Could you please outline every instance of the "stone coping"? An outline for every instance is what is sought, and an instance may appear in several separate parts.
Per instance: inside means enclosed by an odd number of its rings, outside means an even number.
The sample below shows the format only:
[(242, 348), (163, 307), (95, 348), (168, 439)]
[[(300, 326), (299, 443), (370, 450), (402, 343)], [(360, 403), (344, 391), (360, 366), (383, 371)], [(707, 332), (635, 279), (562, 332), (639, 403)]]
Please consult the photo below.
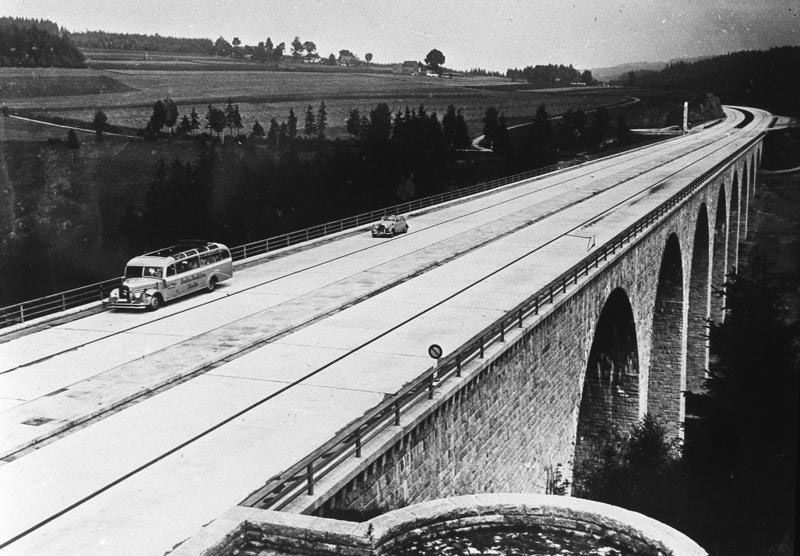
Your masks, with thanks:
[(170, 556), (227, 556), (237, 554), (269, 554), (277, 556), (289, 556), (303, 554), (342, 554), (354, 556), (377, 556), (390, 551), (393, 546), (411, 538), (435, 537), (446, 531), (484, 528), (537, 526), (545, 529), (566, 531), (580, 536), (591, 535), (635, 548), (641, 554), (672, 556), (707, 556), (707, 552), (687, 536), (664, 524), (641, 514), (603, 503), (578, 498), (535, 494), (499, 493), (468, 495), (435, 500), (392, 511), (362, 523), (358, 523), (304, 515), (242, 507), (233, 508), (172, 551)]

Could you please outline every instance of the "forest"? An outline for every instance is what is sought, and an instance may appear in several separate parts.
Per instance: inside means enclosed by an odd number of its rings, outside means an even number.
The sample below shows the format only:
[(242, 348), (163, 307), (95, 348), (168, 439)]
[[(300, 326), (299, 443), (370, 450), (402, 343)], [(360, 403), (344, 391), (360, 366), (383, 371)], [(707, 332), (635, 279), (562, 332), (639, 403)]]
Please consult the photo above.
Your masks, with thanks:
[(796, 83), (796, 72), (800, 65), (800, 46), (775, 47), (765, 51), (742, 51), (708, 58), (691, 63), (677, 62), (660, 71), (631, 72), (616, 84), (663, 90), (685, 89), (714, 92), (724, 103), (760, 107), (777, 114), (800, 116), (800, 98)]
[(56, 24), (47, 20), (36, 20), (4, 17), (0, 17), (0, 66), (21, 67), (85, 67), (83, 55), (75, 45), (66, 30), (58, 28)]

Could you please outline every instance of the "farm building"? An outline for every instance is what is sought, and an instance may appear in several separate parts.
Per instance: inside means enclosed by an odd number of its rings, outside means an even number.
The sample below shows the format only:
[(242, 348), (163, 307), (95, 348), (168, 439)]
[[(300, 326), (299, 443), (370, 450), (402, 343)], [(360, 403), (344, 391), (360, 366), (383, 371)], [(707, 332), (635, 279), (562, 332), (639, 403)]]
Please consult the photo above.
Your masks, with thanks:
[(394, 69), (394, 73), (404, 74), (409, 75), (415, 75), (419, 74), (421, 70), (422, 64), (416, 61), (405, 61), (400, 64), (396, 64)]

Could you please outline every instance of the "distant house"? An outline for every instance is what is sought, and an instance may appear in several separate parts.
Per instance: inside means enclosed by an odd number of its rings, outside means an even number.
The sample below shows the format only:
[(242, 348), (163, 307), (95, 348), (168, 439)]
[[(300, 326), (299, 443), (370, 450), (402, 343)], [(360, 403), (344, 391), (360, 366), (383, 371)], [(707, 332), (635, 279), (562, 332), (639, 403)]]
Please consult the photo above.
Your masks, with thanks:
[(405, 61), (400, 64), (396, 64), (394, 70), (395, 73), (410, 75), (416, 75), (420, 73), (421, 68), (421, 64), (416, 61)]
[(339, 55), (339, 65), (346, 67), (354, 66), (358, 64), (358, 60), (357, 57), (350, 55)]

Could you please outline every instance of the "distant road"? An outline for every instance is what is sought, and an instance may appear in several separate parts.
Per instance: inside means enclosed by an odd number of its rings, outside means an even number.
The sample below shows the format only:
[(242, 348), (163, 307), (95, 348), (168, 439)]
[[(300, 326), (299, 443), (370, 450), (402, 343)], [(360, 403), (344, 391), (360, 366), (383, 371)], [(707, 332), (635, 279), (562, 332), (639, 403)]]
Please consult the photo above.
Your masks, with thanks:
[[(10, 115), (7, 117), (38, 124), (65, 129), (71, 129), (77, 131), (94, 134), (95, 130), (65, 125), (57, 124), (40, 120), (14, 115)], [(143, 140), (143, 137), (107, 132), (103, 132), (103, 136), (109, 136), (118, 137), (136, 140)]]
[[(624, 97), (628, 100), (622, 102), (606, 105), (603, 107), (619, 107), (640, 102), (640, 99), (636, 97)], [(472, 140), (472, 146), (479, 150), (489, 151), (492, 150), (481, 146), (480, 143), (483, 139), (485, 135), (481, 135)], [(508, 127), (509, 130), (532, 125), (534, 123), (533, 120), (519, 124)], [(553, 120), (562, 119), (563, 115), (557, 115), (549, 119)], [(585, 113), (590, 113), (596, 111), (596, 109), (586, 110)]]

